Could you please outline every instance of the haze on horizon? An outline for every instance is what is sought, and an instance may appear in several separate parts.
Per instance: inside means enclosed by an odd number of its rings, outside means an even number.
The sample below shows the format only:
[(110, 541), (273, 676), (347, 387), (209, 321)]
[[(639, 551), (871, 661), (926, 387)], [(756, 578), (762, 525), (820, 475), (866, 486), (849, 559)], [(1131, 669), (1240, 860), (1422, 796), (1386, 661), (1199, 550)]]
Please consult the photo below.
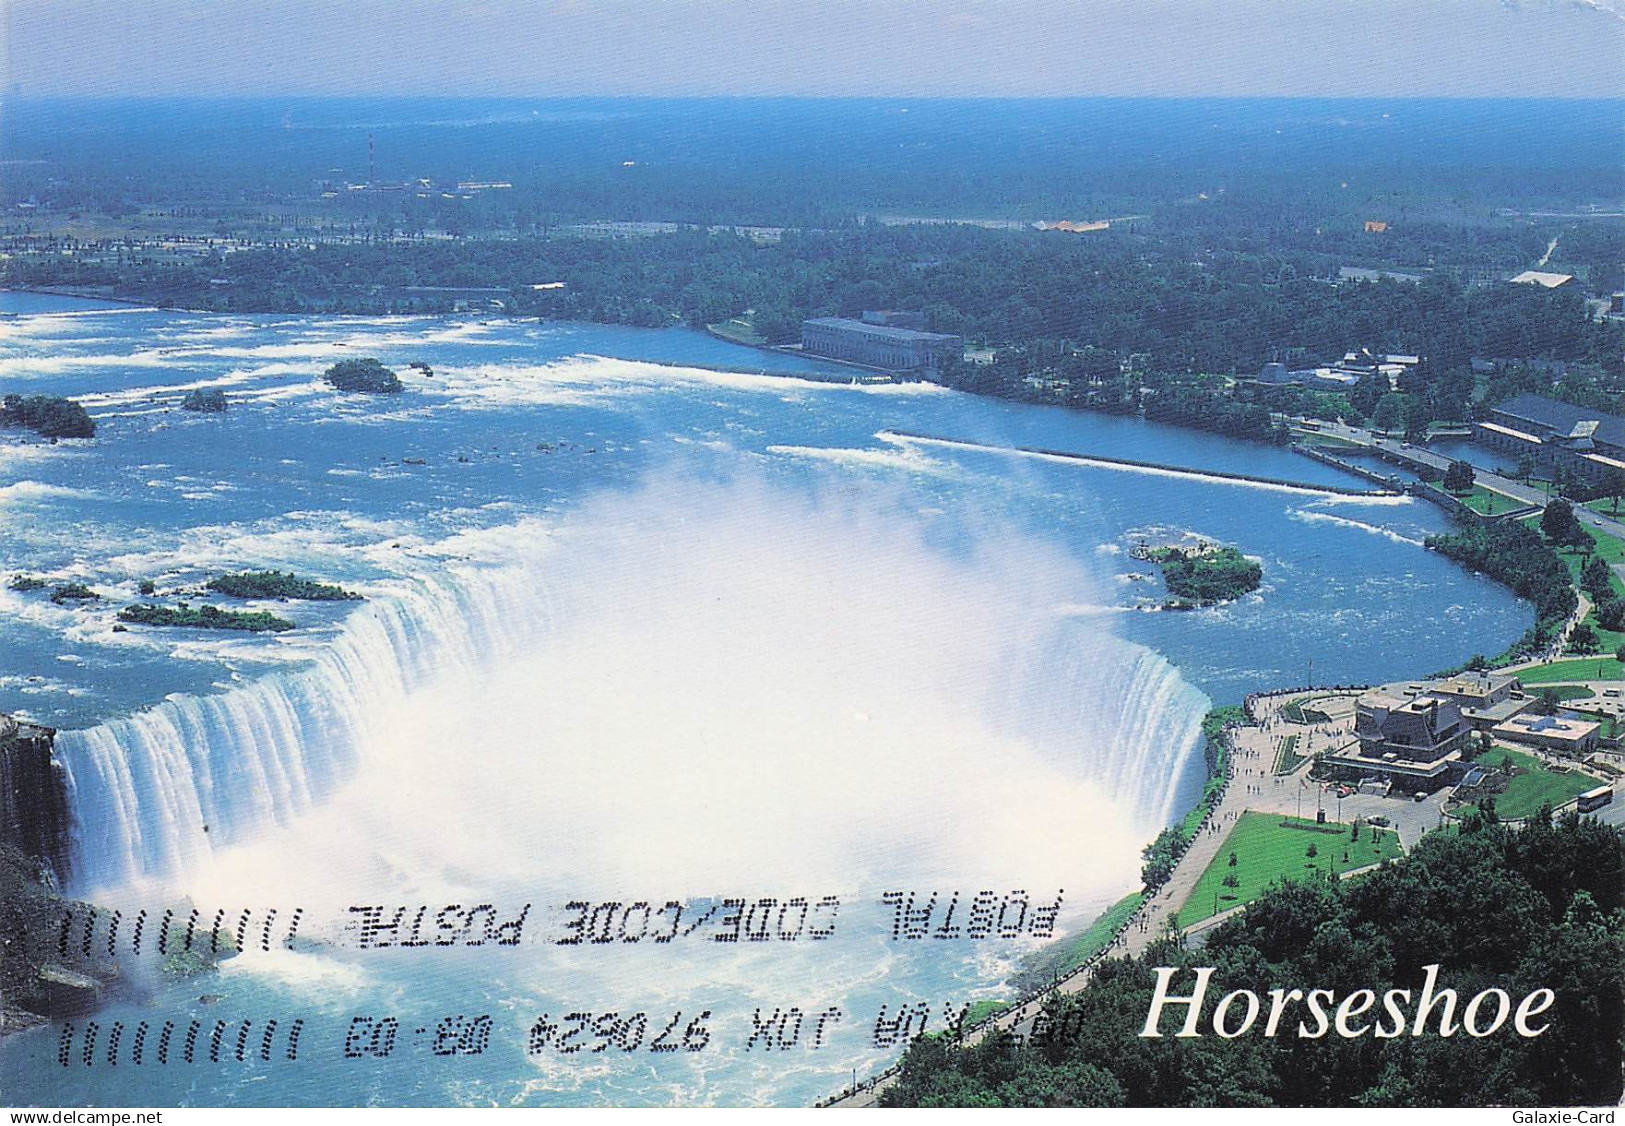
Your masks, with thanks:
[(0, 4), (0, 88), (26, 96), (569, 96), (1034, 97), (1096, 96), (1513, 97), (1610, 98), (1625, 94), (1625, 0), (865, 0), (330, 0), (7, 0)]

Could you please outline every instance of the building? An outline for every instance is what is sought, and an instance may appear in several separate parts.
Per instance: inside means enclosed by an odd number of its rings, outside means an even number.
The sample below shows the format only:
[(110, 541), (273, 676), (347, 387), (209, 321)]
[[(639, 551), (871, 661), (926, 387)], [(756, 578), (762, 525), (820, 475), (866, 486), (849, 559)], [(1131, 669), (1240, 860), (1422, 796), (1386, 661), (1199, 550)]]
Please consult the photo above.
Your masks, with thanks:
[(1574, 283), (1574, 276), (1565, 274), (1530, 270), (1526, 270), (1509, 279), (1510, 284), (1530, 284), (1549, 289), (1559, 288)]
[(1426, 682), (1421, 690), (1431, 696), (1454, 701), (1461, 709), (1464, 720), (1475, 730), (1488, 730), (1517, 716), (1534, 703), (1533, 698), (1524, 694), (1519, 680), (1515, 675), (1486, 672), (1466, 672), (1450, 678)]
[(1575, 757), (1583, 756), (1597, 750), (1600, 728), (1598, 723), (1560, 715), (1518, 715), (1490, 729), (1493, 735), (1505, 740), (1529, 745)]
[(1260, 384), (1274, 386), (1297, 385), (1325, 391), (1350, 391), (1364, 380), (1381, 378), (1392, 388), (1397, 389), (1399, 377), (1420, 363), (1420, 356), (1374, 354), (1365, 349), (1347, 352), (1336, 364), (1290, 370), (1282, 363), (1266, 363), (1255, 380)]
[[(880, 369), (936, 375), (951, 361), (963, 357), (963, 340), (959, 335), (934, 333), (846, 318), (814, 318), (802, 322), (802, 348), (807, 353)], [(896, 312), (875, 315), (897, 317)]]
[(1475, 438), (1483, 445), (1517, 456), (1528, 455), (1538, 470), (1560, 470), (1594, 480), (1612, 471), (1625, 471), (1625, 418), (1528, 393), (1522, 393), (1491, 409), (1489, 418), (1475, 424)]
[(1356, 743), (1326, 754), (1323, 759), (1327, 765), (1351, 769), (1365, 776), (1385, 777), (1413, 788), (1431, 789), (1442, 783), (1452, 763), (1458, 762), (1472, 732), (1455, 699), (1427, 694), (1405, 695), (1384, 687), (1357, 698), (1355, 724)]

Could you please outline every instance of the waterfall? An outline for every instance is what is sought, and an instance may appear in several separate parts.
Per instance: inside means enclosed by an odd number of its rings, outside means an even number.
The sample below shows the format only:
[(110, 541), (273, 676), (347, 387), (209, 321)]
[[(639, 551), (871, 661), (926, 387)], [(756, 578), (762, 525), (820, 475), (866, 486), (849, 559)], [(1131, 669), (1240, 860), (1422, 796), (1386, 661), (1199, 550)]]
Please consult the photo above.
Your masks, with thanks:
[(350, 613), (334, 643), (304, 667), (280, 671), (216, 695), (174, 695), (151, 709), (85, 729), (58, 733), (56, 751), (65, 771), (73, 820), (73, 870), (82, 886), (111, 886), (186, 873), (219, 847), (241, 841), (314, 807), (357, 770), (370, 729), (430, 678), (456, 670), (473, 670), (509, 652), (542, 620), (532, 575), (469, 568), (409, 584)]
[[(1104, 618), (1074, 619), (1054, 610), (1093, 581), (1070, 559), (1031, 541), (995, 535), (969, 555), (943, 551), (894, 510), (864, 511), (716, 485), (604, 501), (558, 539), (521, 524), (495, 563), (443, 565), (352, 611), (336, 641), (310, 663), (216, 695), (173, 697), (147, 711), (58, 737), (75, 817), (75, 872), (82, 885), (102, 887), (186, 877), (230, 845), (255, 845), (307, 813), (322, 818), (264, 844), (266, 872), (298, 866), (312, 879), (363, 885), (381, 870), (357, 866), (356, 853), (383, 848), (392, 872), (483, 872), (489, 880), (542, 878), (535, 857), (560, 855), (579, 876), (703, 883), (828, 871), (835, 878), (888, 879), (919, 857), (922, 873), (1039, 871), (1075, 887), (1080, 865), (1115, 879), (1134, 868), (1139, 847), (1176, 813), (1176, 790), (1196, 754), (1206, 699), (1158, 654), (1112, 635)], [(771, 840), (758, 817), (699, 823), (697, 810), (771, 808)], [(412, 825), (466, 825), (459, 835), (414, 836)], [(1059, 823), (1070, 827), (1064, 849), (1042, 843)]]

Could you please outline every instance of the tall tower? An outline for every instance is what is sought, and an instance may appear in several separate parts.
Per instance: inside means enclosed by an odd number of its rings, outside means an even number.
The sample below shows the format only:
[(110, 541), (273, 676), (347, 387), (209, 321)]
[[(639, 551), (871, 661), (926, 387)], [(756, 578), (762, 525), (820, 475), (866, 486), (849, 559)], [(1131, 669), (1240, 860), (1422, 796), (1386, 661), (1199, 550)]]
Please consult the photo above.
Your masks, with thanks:
[(375, 185), (374, 145), (373, 134), (369, 131), (368, 138), (368, 160), (369, 168), (368, 183), (369, 187)]

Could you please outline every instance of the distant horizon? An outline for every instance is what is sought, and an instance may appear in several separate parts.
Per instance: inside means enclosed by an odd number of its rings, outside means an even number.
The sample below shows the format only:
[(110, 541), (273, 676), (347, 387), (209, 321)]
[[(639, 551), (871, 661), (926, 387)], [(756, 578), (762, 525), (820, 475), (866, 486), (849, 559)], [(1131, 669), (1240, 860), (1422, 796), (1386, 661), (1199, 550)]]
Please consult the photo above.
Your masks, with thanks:
[(26, 96), (117, 97), (237, 96), (248, 97), (701, 98), (725, 97), (982, 99), (1083, 98), (1424, 98), (1611, 100), (1625, 95), (1625, 0), (803, 0), (410, 0), (242, 0), (212, 6), (191, 0), (11, 0), (0, 8), (0, 89), (20, 88)]
[(419, 101), (476, 102), (832, 102), (916, 103), (1165, 101), (1170, 102), (1359, 102), (1382, 103), (1419, 102), (1456, 102), (1625, 103), (1625, 93), (1583, 95), (1539, 94), (1192, 94), (918, 95), (850, 94), (499, 94), (266, 92), (218, 95), (183, 93), (140, 93), (112, 94), (42, 93), (19, 89), (0, 92), (0, 101), (116, 102), (167, 101), (214, 103), (282, 101), (359, 101), (394, 102)]

